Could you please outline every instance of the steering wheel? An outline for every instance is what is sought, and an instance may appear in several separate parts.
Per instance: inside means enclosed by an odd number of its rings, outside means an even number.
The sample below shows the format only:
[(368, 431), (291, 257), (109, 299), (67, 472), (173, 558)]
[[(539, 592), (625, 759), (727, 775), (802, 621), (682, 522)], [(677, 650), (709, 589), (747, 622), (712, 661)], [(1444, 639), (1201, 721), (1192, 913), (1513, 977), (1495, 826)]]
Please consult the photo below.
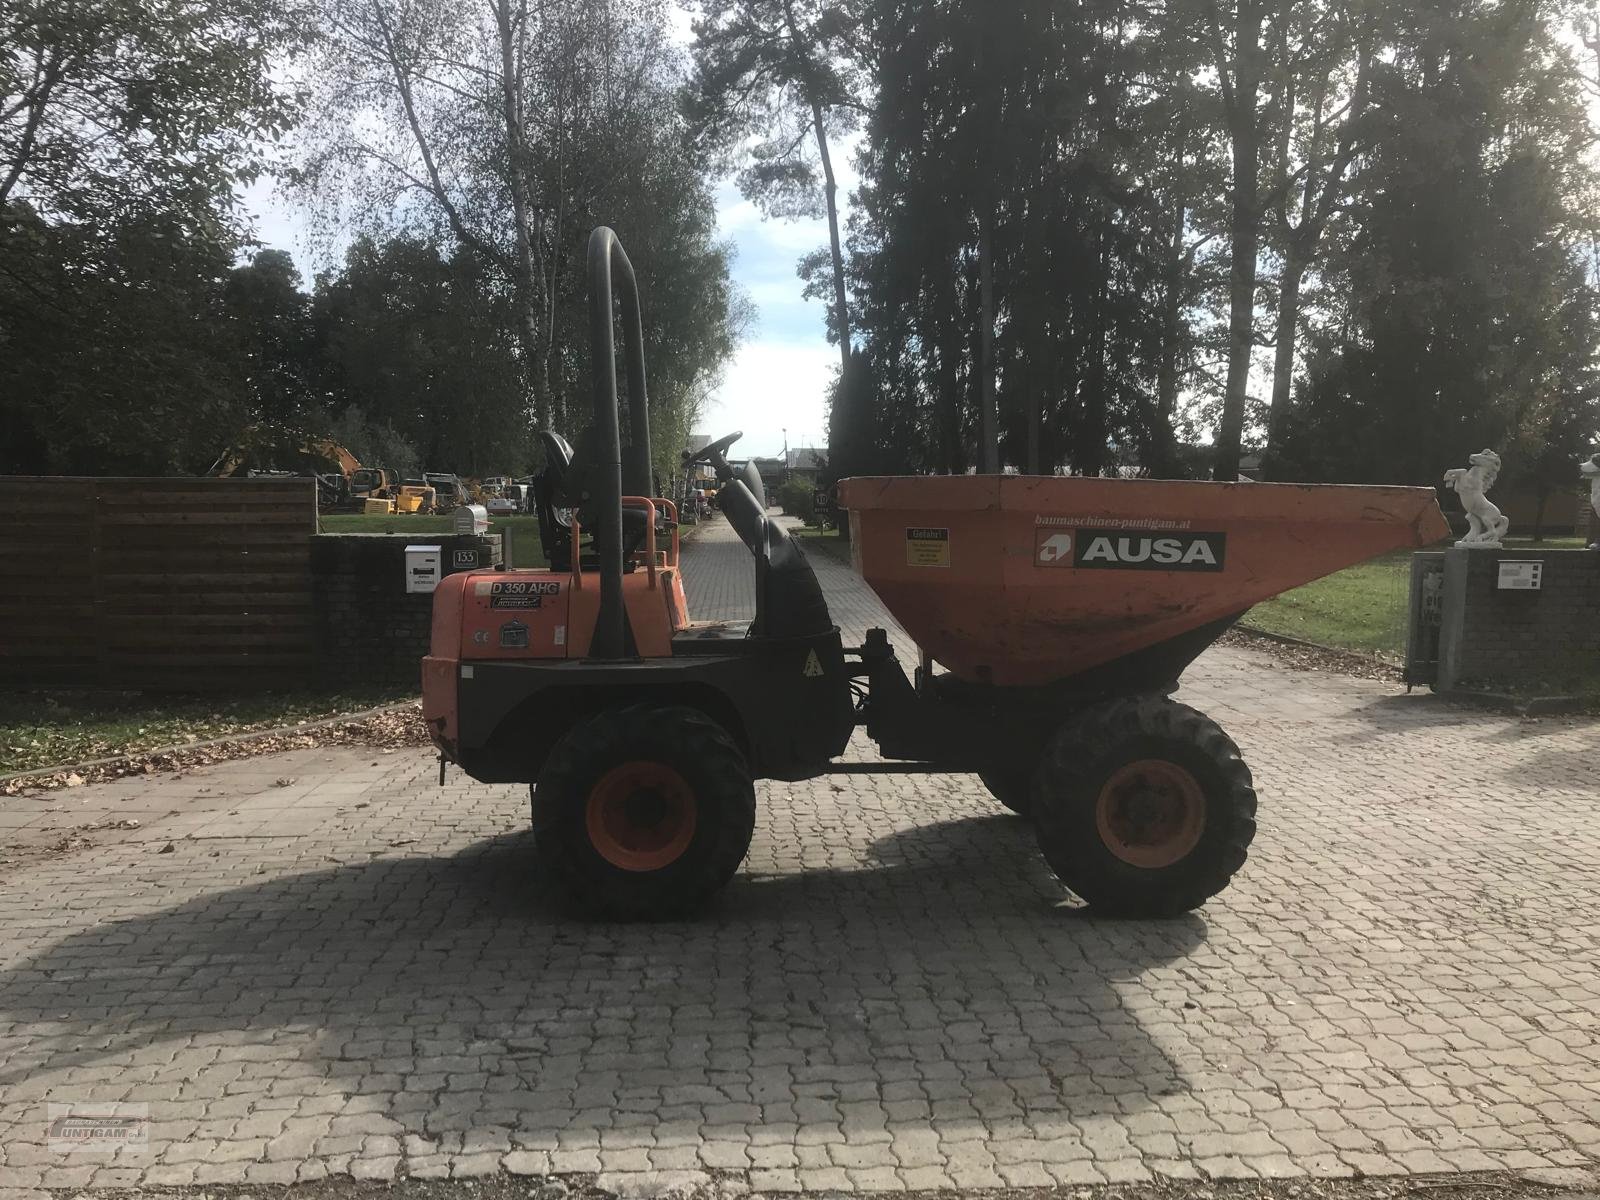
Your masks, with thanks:
[(732, 445), (742, 437), (742, 431), (736, 431), (710, 444), (697, 452), (684, 451), (683, 460), (686, 466), (699, 463), (716, 464), (717, 460), (721, 459)]

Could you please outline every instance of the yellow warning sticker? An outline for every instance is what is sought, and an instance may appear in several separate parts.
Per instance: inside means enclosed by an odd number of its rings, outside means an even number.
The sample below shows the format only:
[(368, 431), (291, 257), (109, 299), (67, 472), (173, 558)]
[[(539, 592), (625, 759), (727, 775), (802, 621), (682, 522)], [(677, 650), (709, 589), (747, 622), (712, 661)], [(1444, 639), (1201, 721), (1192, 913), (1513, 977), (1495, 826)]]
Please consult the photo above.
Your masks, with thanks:
[(808, 677), (819, 677), (825, 673), (815, 648), (808, 653), (803, 669), (803, 676)]
[(948, 528), (911, 527), (906, 529), (906, 560), (908, 565), (920, 567), (947, 567), (951, 565)]

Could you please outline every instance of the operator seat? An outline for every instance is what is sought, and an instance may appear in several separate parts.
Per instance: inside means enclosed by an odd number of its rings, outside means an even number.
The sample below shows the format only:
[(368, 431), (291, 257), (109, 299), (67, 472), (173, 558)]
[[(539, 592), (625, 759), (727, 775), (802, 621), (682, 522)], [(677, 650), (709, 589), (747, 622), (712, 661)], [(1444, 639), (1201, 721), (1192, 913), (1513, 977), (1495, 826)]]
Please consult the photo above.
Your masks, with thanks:
[[(551, 570), (566, 572), (572, 569), (571, 511), (586, 498), (584, 458), (559, 433), (541, 429), (537, 435), (545, 451), (545, 468), (533, 477), (532, 492), (539, 522), (541, 538)], [(624, 507), (622, 511), (624, 572), (634, 570), (633, 555), (644, 542), (647, 534), (648, 516), (644, 509)], [(600, 563), (590, 538), (580, 550), (579, 564), (583, 570), (598, 570)]]
[(718, 494), (718, 502), (727, 518), (756, 560), (756, 616), (750, 627), (750, 636), (786, 637), (824, 634), (834, 627), (825, 597), (803, 550), (779, 525), (768, 518), (764, 508), (741, 479), (726, 482)]
[(571, 569), (571, 542), (569, 509), (558, 512), (557, 498), (564, 495), (571, 471), (573, 452), (571, 445), (561, 435), (549, 430), (540, 430), (538, 436), (545, 453), (545, 467), (532, 478), (532, 492), (545, 554), (552, 570), (565, 572)]

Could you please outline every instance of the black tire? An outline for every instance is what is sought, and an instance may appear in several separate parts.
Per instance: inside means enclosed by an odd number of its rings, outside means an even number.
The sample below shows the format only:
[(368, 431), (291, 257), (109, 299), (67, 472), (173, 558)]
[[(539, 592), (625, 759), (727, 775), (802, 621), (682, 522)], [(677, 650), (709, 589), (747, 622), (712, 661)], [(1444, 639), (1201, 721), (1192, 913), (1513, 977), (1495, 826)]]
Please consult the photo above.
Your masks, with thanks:
[(1257, 803), (1250, 772), (1235, 744), (1215, 722), (1193, 709), (1160, 696), (1111, 701), (1077, 716), (1050, 741), (1034, 780), (1032, 812), (1044, 857), (1059, 880), (1099, 913), (1127, 916), (1172, 916), (1194, 909), (1225, 888), (1246, 859), (1255, 831)]
[(628, 919), (677, 914), (701, 904), (727, 884), (746, 855), (754, 829), (755, 795), (750, 771), (742, 752), (722, 726), (693, 707), (640, 705), (604, 712), (573, 727), (551, 751), (532, 794), (532, 820), (536, 854), (541, 867), (587, 912)]
[(979, 777), (994, 798), (1014, 813), (1023, 816), (1029, 815), (1031, 802), (1032, 772), (991, 770), (979, 772)]

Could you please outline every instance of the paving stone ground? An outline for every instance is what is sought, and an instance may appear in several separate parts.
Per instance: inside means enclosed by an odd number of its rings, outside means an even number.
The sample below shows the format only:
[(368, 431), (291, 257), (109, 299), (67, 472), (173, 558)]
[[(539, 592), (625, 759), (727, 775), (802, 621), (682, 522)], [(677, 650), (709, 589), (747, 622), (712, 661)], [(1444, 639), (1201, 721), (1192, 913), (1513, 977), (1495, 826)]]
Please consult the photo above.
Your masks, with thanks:
[[(1199, 913), (1166, 922), (1096, 920), (1069, 906), (1040, 859), (1027, 825), (991, 800), (974, 777), (859, 773), (760, 785), (758, 831), (743, 871), (714, 909), (696, 921), (627, 926), (571, 919), (531, 873), (524, 790), (437, 777), (424, 751), (313, 750), (3, 802), (0, 840), (48, 846), (81, 825), (133, 817), (138, 828), (88, 832), (89, 845), (0, 867), (0, 1189), (374, 1178), (604, 1172), (624, 1181), (662, 1172), (728, 1170), (758, 1190), (891, 1191), (1145, 1180), (1589, 1168), (1600, 1145), (1600, 790), (1596, 724), (1573, 719), (1525, 721), (1459, 710), (1381, 683), (1286, 671), (1250, 650), (1213, 649), (1190, 671), (1180, 697), (1219, 718), (1244, 748), (1261, 790), (1261, 832), (1240, 879)], [(147, 1104), (149, 1144), (100, 1154), (49, 1149), (46, 1105)], [(751, 564), (722, 525), (706, 530), (687, 555), (692, 601), (703, 618), (747, 612)], [(887, 618), (843, 566), (820, 557), (819, 573), (848, 634)]]

